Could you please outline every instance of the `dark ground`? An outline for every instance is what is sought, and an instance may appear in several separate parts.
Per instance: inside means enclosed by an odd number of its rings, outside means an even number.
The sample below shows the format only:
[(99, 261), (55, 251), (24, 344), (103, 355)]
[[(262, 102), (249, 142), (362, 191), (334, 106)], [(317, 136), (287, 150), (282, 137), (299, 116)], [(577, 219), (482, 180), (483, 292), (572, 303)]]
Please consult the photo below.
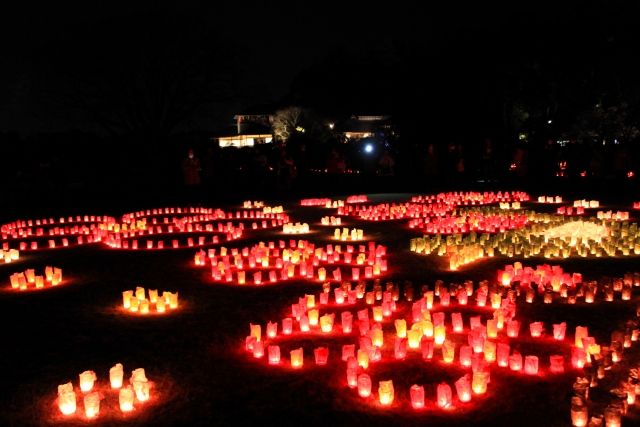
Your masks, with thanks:
[[(552, 381), (549, 377), (531, 378), (496, 373), (486, 397), (472, 402), (473, 409), (462, 413), (407, 413), (401, 408), (379, 411), (363, 405), (352, 391), (344, 386), (342, 363), (322, 368), (305, 365), (303, 372), (269, 368), (264, 362), (257, 363), (242, 350), (249, 322), (265, 324), (269, 320), (281, 319), (301, 294), (321, 291), (319, 285), (305, 282), (246, 288), (211, 284), (208, 269), (192, 266), (195, 249), (133, 252), (110, 250), (99, 245), (25, 253), (16, 264), (0, 265), (0, 275), (6, 282), (5, 291), (0, 292), (0, 321), (3, 325), (1, 362), (0, 425), (15, 426), (87, 423), (60, 421), (54, 402), (57, 385), (72, 380), (77, 384), (77, 374), (91, 368), (105, 381), (109, 367), (120, 361), (127, 371), (143, 366), (162, 394), (150, 408), (126, 419), (131, 425), (413, 425), (422, 424), (453, 425), (569, 425), (570, 384), (580, 372), (570, 370)], [(496, 259), (474, 263), (455, 273), (442, 271), (443, 260), (409, 253), (409, 237), (419, 234), (407, 229), (404, 221), (361, 224), (366, 236), (388, 246), (390, 281), (412, 280), (415, 286), (432, 283), (439, 278), (449, 281), (469, 279), (494, 279), (496, 270), (515, 260)], [(537, 303), (520, 311), (527, 320), (568, 321), (568, 336), (576, 325), (588, 325), (592, 336), (608, 342), (612, 330), (635, 312), (635, 302), (615, 302), (588, 306), (544, 305)], [(139, 318), (120, 314), (112, 309), (121, 302), (120, 292), (138, 285), (179, 292), (184, 306), (179, 312), (163, 317)], [(52, 264), (63, 268), (68, 287), (22, 294), (7, 291), (10, 273), (41, 267)], [(625, 272), (639, 270), (637, 258), (620, 259), (575, 259), (557, 262), (567, 271), (583, 272), (583, 277), (596, 279), (604, 275), (622, 276)], [(403, 366), (400, 377), (414, 378), (417, 372), (430, 382), (437, 382), (452, 374), (436, 370), (424, 372), (423, 365), (417, 362)], [(314, 223), (331, 211), (291, 206), (289, 213), (293, 220)], [(275, 239), (269, 231), (246, 231), (247, 238), (231, 245), (245, 246), (250, 242)], [(75, 205), (72, 213), (121, 215), (115, 210), (92, 212)], [(373, 200), (405, 200), (409, 195), (376, 195)], [(103, 418), (95, 424), (121, 425), (124, 418)], [(33, 211), (31, 217), (41, 217), (50, 213)], [(529, 259), (525, 264), (533, 266), (543, 261)]]

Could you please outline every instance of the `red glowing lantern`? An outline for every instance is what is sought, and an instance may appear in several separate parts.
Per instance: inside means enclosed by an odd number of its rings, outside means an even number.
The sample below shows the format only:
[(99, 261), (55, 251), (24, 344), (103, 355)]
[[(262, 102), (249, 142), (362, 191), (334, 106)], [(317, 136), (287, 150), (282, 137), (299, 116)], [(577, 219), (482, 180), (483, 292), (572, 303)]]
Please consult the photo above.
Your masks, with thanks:
[(525, 373), (529, 375), (537, 375), (538, 373), (538, 357), (536, 356), (529, 355), (525, 357)]
[(413, 409), (419, 409), (424, 408), (425, 403), (424, 390), (424, 386), (414, 385), (410, 388), (410, 396)]
[(471, 399), (471, 385), (467, 374), (456, 381), (455, 384), (457, 395), (460, 402), (469, 402)]
[(440, 383), (437, 387), (437, 402), (438, 406), (444, 409), (449, 408), (452, 404), (452, 392), (451, 388), (448, 384), (444, 383)]
[(329, 353), (329, 349), (326, 347), (319, 347), (315, 349), (314, 350), (315, 361), (316, 365), (318, 365), (322, 366), (327, 364), (328, 357)]
[(564, 356), (560, 355), (551, 355), (550, 358), (550, 372), (555, 373), (560, 373), (564, 372)]

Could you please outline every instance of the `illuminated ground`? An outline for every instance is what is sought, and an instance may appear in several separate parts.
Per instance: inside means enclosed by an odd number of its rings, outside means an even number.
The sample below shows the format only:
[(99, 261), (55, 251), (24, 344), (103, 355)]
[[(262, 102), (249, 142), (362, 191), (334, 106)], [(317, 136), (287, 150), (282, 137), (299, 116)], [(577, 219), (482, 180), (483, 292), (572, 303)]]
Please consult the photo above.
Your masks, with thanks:
[[(526, 378), (495, 374), (497, 386), (490, 389), (486, 397), (473, 402), (474, 409), (463, 414), (426, 411), (418, 414), (401, 410), (371, 410), (343, 385), (343, 364), (307, 368), (302, 372), (274, 369), (254, 362), (243, 350), (244, 337), (248, 334), (248, 323), (282, 318), (287, 305), (305, 293), (319, 292), (320, 286), (312, 283), (284, 284), (260, 288), (211, 285), (208, 269), (193, 268), (194, 249), (126, 252), (91, 246), (30, 253), (18, 264), (0, 265), (0, 280), (8, 286), (10, 273), (51, 264), (60, 266), (71, 283), (59, 289), (23, 294), (0, 292), (0, 319), (2, 326), (0, 425), (21, 425), (66, 424), (55, 417), (55, 387), (76, 377), (81, 371), (91, 368), (104, 378), (109, 368), (118, 361), (129, 367), (145, 367), (149, 378), (165, 389), (160, 404), (126, 420), (132, 425), (401, 425), (434, 423), (438, 425), (569, 425), (570, 389), (578, 371), (570, 371), (557, 377)], [(364, 229), (367, 237), (389, 246), (390, 281), (412, 280), (414, 285), (433, 284), (434, 280), (494, 279), (496, 270), (513, 261), (499, 257), (471, 264), (454, 273), (445, 271), (445, 260), (411, 254), (408, 244), (410, 238), (421, 234), (406, 227), (406, 221), (367, 223), (348, 220), (348, 225)], [(522, 317), (548, 322), (565, 321), (571, 324), (588, 324), (592, 336), (606, 341), (614, 327), (634, 314), (635, 302), (616, 302), (591, 306), (543, 305), (539, 302), (522, 310)], [(128, 316), (109, 308), (121, 302), (120, 292), (138, 286), (179, 291), (185, 307), (168, 316), (145, 318)], [(593, 279), (640, 270), (636, 257), (621, 259), (572, 259), (554, 263)], [(416, 362), (397, 367), (391, 364), (379, 369), (398, 369), (403, 382), (439, 382), (457, 374)], [(315, 223), (330, 211), (292, 206), (289, 213), (293, 221)], [(272, 231), (257, 231), (239, 244), (280, 238)], [(405, 400), (408, 387), (395, 392)], [(532, 266), (545, 261), (532, 259), (526, 263)], [(326, 234), (332, 234), (334, 227), (327, 227)]]

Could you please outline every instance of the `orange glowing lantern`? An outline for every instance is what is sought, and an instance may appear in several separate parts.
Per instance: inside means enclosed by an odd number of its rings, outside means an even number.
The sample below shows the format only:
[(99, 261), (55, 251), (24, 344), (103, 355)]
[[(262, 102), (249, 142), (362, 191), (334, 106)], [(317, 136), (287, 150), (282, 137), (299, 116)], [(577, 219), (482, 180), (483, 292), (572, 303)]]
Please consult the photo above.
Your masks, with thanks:
[(261, 339), (261, 325), (255, 324), (250, 324), (250, 336), (251, 336), (255, 337), (256, 341), (260, 341)]
[(303, 365), (303, 349), (301, 346), (300, 348), (290, 351), (290, 359), (291, 367), (296, 368), (301, 368)]
[(76, 413), (76, 394), (74, 390), (71, 382), (58, 386), (58, 405), (60, 412), (64, 415), (70, 415)]
[(491, 363), (495, 362), (496, 358), (496, 343), (493, 342), (485, 339), (483, 351), (485, 360), (486, 362)]
[(367, 369), (369, 365), (369, 354), (366, 350), (362, 349), (358, 349), (357, 354), (357, 359), (358, 365), (364, 369)]
[(469, 402), (471, 399), (471, 385), (467, 374), (456, 381), (455, 384), (457, 395), (460, 402)]
[(443, 343), (442, 348), (442, 352), (443, 362), (446, 363), (452, 363), (454, 359), (455, 355), (455, 343), (451, 341), (445, 340)]
[(267, 323), (266, 332), (268, 337), (271, 338), (275, 338), (277, 335), (277, 330), (278, 324), (274, 322), (269, 322)]
[(578, 326), (576, 327), (575, 336), (575, 346), (579, 348), (583, 348), (583, 338), (589, 337), (588, 336), (588, 328), (586, 327)]
[(588, 410), (587, 406), (581, 403), (577, 402), (576, 403), (572, 403), (571, 408), (571, 422), (574, 427), (583, 427), (587, 426), (588, 420)]
[(269, 345), (267, 349), (268, 351), (268, 360), (269, 364), (276, 365), (280, 363), (280, 347), (277, 345)]
[(119, 394), (119, 404), (121, 412), (130, 412), (134, 410), (134, 406), (133, 406), (135, 395), (133, 388), (131, 386), (127, 386), (120, 389)]
[(111, 388), (118, 389), (122, 387), (124, 374), (123, 369), (123, 365), (119, 363), (114, 366), (109, 370)]
[(486, 393), (487, 387), (489, 380), (489, 373), (486, 371), (476, 371), (473, 373), (472, 386), (473, 392), (476, 394), (482, 394)]
[(413, 409), (419, 409), (424, 408), (425, 404), (424, 387), (414, 384), (410, 389), (410, 396)]
[(387, 381), (380, 381), (378, 390), (379, 400), (380, 404), (385, 405), (392, 405), (394, 398), (394, 389), (392, 379)]
[(319, 321), (319, 311), (316, 309), (310, 309), (307, 314), (310, 326), (317, 326)]
[(371, 340), (373, 345), (379, 348), (382, 347), (384, 342), (383, 333), (382, 329), (373, 329), (370, 331), (371, 335)]
[(444, 409), (449, 408), (452, 404), (452, 392), (451, 388), (448, 384), (444, 383), (440, 383), (437, 387), (437, 402), (438, 406)]
[(100, 394), (97, 392), (93, 392), (84, 396), (84, 402), (85, 414), (87, 418), (92, 418), (96, 417), (99, 413), (100, 409)]
[(83, 393), (87, 393), (87, 392), (91, 391), (97, 378), (94, 371), (83, 371), (79, 376), (80, 388)]
[(498, 330), (497, 324), (497, 320), (495, 319), (488, 319), (487, 321), (486, 330), (486, 334), (488, 338), (497, 338)]
[(368, 374), (362, 374), (357, 377), (357, 381), (358, 393), (360, 397), (366, 398), (371, 395), (372, 384), (371, 379)]
[(524, 369), (526, 374), (531, 375), (537, 375), (538, 373), (538, 357), (536, 356), (529, 355), (525, 357), (525, 362)]
[[(407, 337), (407, 333), (406, 320), (402, 319), (396, 319), (394, 323), (397, 337), (401, 338), (405, 338)], [(412, 348), (416, 348), (418, 347), (414, 347)]]

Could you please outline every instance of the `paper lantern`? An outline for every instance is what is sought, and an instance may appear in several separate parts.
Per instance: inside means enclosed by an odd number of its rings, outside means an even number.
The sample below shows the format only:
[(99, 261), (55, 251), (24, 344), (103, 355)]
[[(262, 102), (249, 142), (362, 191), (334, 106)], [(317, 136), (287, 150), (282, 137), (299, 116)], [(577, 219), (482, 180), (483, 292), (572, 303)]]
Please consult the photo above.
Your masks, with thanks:
[(538, 357), (536, 356), (529, 355), (525, 357), (525, 373), (529, 375), (537, 375), (538, 373)]
[(449, 408), (452, 404), (452, 392), (451, 388), (448, 384), (444, 383), (440, 383), (437, 387), (437, 402), (438, 406), (444, 409)]
[(586, 427), (588, 422), (588, 409), (586, 405), (582, 404), (571, 404), (571, 422), (574, 427)]
[(587, 359), (587, 355), (584, 349), (576, 347), (572, 347), (572, 355), (571, 362), (573, 367), (579, 369), (583, 368), (585, 364)]
[(530, 331), (531, 337), (539, 337), (542, 335), (543, 329), (543, 323), (541, 322), (533, 322), (531, 323), (530, 324)]
[(452, 324), (454, 332), (459, 333), (463, 332), (463, 323), (462, 314), (460, 313), (452, 313), (451, 316), (452, 320)]
[(285, 335), (289, 335), (292, 333), (293, 329), (293, 319), (291, 318), (284, 318), (282, 321), (282, 326), (283, 334)]
[(134, 407), (133, 405), (135, 396), (134, 390), (131, 386), (127, 386), (120, 389), (119, 394), (119, 404), (121, 412), (129, 412), (133, 411)]
[[(407, 331), (406, 320), (402, 319), (396, 319), (394, 323), (397, 337), (402, 338), (406, 338), (407, 336)], [(414, 347), (412, 348), (416, 348), (418, 347)]]
[(510, 369), (514, 371), (518, 371), (522, 370), (522, 357), (519, 353), (515, 353), (509, 356), (509, 365)]
[(291, 367), (296, 368), (301, 368), (303, 365), (303, 349), (301, 346), (300, 348), (290, 351), (290, 359)]
[(617, 407), (610, 405), (605, 408), (604, 413), (604, 418), (606, 427), (621, 427), (621, 410)]
[(562, 323), (553, 325), (553, 331), (554, 339), (560, 341), (564, 340), (565, 336), (566, 328), (566, 324), (567, 323), (563, 322)]
[(132, 383), (133, 387), (136, 397), (140, 402), (144, 402), (150, 399), (150, 389), (148, 381), (144, 378), (145, 379), (132, 379)]
[(118, 363), (111, 368), (109, 372), (111, 388), (118, 389), (122, 387), (123, 381), (123, 377), (124, 373), (122, 364)]
[(486, 328), (486, 332), (487, 338), (497, 338), (498, 330), (497, 324), (497, 320), (495, 319), (488, 319), (487, 322)]
[(83, 393), (87, 393), (87, 392), (91, 391), (97, 378), (94, 371), (83, 371), (79, 376), (80, 388)]
[(379, 400), (380, 404), (385, 405), (392, 405), (394, 398), (394, 389), (392, 379), (387, 381), (380, 381), (378, 390)]
[(456, 381), (455, 384), (457, 395), (460, 402), (469, 402), (471, 399), (471, 385), (468, 378), (467, 374)]
[(280, 347), (277, 345), (269, 345), (267, 349), (268, 351), (268, 363), (274, 365), (276, 365), (280, 363)]
[(95, 417), (99, 414), (100, 408), (100, 395), (97, 391), (84, 395), (84, 402), (85, 414), (87, 418), (91, 418)]
[(434, 343), (437, 345), (441, 345), (445, 342), (446, 336), (446, 331), (444, 325), (439, 325), (434, 328)]
[(443, 362), (446, 363), (452, 363), (454, 359), (455, 355), (455, 343), (451, 341), (445, 340), (442, 346), (442, 352)]
[(383, 337), (383, 333), (382, 329), (375, 329), (375, 328), (370, 331), (371, 335), (371, 340), (373, 345), (379, 348), (383, 346), (384, 341)]
[(419, 409), (424, 408), (425, 404), (425, 398), (424, 387), (414, 384), (410, 389), (410, 396), (412, 407), (415, 409)]
[(483, 348), (484, 358), (486, 362), (491, 363), (495, 362), (496, 358), (496, 345), (493, 341), (485, 340)]
[(366, 350), (362, 349), (358, 349), (357, 354), (357, 359), (358, 365), (364, 369), (367, 369), (369, 364), (369, 354)]
[(317, 326), (319, 322), (319, 311), (316, 309), (312, 309), (308, 311), (307, 315), (310, 327), (311, 326)]
[(422, 330), (418, 329), (412, 329), (406, 332), (407, 338), (407, 340), (409, 348), (414, 349), (420, 348), (420, 345), (421, 339), (423, 335)]
[(550, 372), (555, 373), (560, 373), (564, 372), (564, 356), (560, 355), (551, 355), (550, 358)]
[(261, 339), (261, 325), (255, 324), (250, 324), (250, 336), (251, 336), (255, 337), (256, 341), (260, 341)]
[(350, 312), (342, 312), (341, 315), (341, 319), (342, 329), (343, 333), (348, 334), (352, 332), (352, 328), (353, 316)]
[(576, 327), (575, 336), (575, 346), (579, 348), (583, 348), (583, 338), (589, 337), (588, 336), (588, 328), (586, 327), (578, 326)]
[(371, 396), (372, 383), (369, 375), (365, 374), (360, 374), (357, 379), (358, 395), (364, 398)]
[(323, 366), (327, 364), (329, 349), (326, 347), (319, 347), (315, 349), (314, 350), (314, 356), (316, 365), (318, 365)]
[(60, 412), (64, 415), (70, 415), (76, 413), (76, 394), (74, 390), (71, 382), (58, 386), (58, 405)]
[(477, 371), (473, 373), (472, 386), (473, 392), (476, 394), (482, 394), (486, 393), (487, 387), (489, 380), (489, 373), (485, 371)]
[(406, 346), (407, 341), (406, 338), (401, 338), (397, 337), (395, 338), (394, 349), (394, 355), (395, 359), (400, 360), (404, 359), (406, 356), (407, 351)]
[(497, 346), (497, 355), (496, 357), (498, 366), (503, 367), (508, 367), (509, 365), (509, 361), (510, 347), (508, 344), (502, 343), (498, 343)]

